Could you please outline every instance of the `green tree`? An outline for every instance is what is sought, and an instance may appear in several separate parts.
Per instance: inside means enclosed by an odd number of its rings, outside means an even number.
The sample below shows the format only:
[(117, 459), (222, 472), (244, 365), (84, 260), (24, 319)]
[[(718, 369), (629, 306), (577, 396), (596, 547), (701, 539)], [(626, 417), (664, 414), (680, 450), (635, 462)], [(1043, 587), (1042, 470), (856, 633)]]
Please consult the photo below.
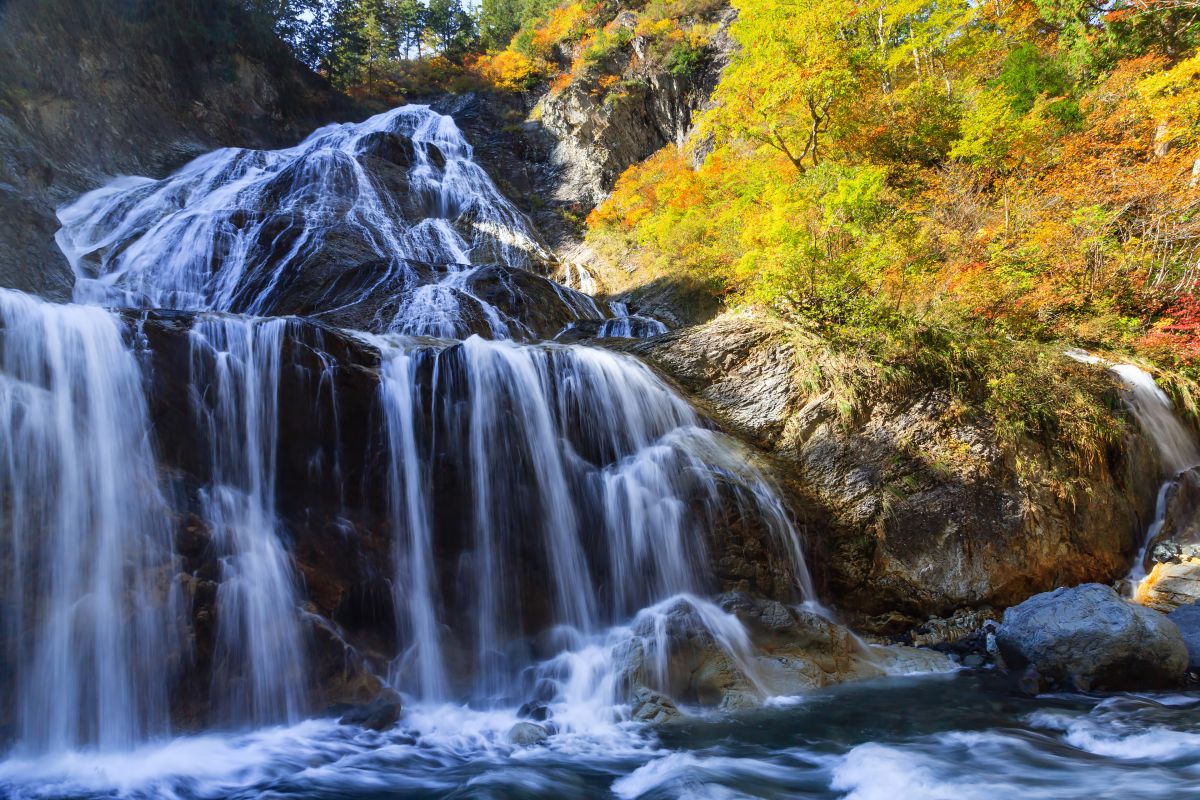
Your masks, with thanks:
[(477, 39), (475, 19), (464, 9), (460, 0), (428, 0), (425, 15), (426, 31), (430, 41), (436, 49), (447, 55), (454, 55), (462, 53), (471, 47)]

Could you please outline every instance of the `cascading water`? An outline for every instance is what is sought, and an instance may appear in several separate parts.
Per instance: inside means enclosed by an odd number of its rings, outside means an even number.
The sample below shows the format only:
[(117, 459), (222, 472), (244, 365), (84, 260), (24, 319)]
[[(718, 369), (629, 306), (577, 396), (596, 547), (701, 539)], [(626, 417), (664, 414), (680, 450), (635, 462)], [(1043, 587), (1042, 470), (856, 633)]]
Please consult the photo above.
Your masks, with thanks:
[[(593, 337), (636, 337), (665, 333), (663, 324), (616, 304), (607, 319), (591, 298), (528, 272), (544, 254), (523, 216), (495, 189), (451, 118), (412, 105), (357, 124), (325, 127), (294, 148), (277, 151), (218, 150), (163, 180), (122, 178), (61, 210), (60, 244), (77, 272), (76, 299), (87, 304), (193, 312), (164, 314), (157, 336), (184, 329), (186, 414), (155, 386), (155, 351), (143, 362), (124, 339), (157, 314), (42, 304), (11, 293), (0, 295), (0, 420), (11, 434), (1, 445), (0, 495), (13, 556), (6, 595), (5, 661), (15, 666), (22, 711), (19, 744), (30, 753), (83, 747), (126, 748), (168, 731), (178, 665), (205, 658), (207, 682), (187, 712), (206, 723), (235, 727), (294, 722), (315, 709), (319, 665), (312, 644), (317, 628), (353, 649), (331, 617), (313, 624), (313, 594), (296, 565), (296, 531), (308, 509), (280, 507), (281, 473), (335, 483), (339, 504), (354, 495), (361, 526), (338, 522), (333, 543), (308, 530), (309, 548), (367, 548), (352, 537), (372, 535), (371, 486), (383, 489), (386, 551), (362, 549), (387, 563), (396, 632), (386, 679), (420, 704), (465, 700), (489, 708), (513, 707), (550, 684), (561, 723), (579, 729), (620, 720), (624, 702), (618, 659), (640, 626), (680, 600), (752, 678), (747, 636), (736, 616), (703, 599), (721, 588), (710, 547), (742, 526), (760, 524), (797, 599), (814, 599), (797, 533), (778, 497), (733, 442), (710, 428), (675, 391), (634, 358), (580, 345), (524, 344), (588, 321)], [(312, 346), (292, 311), (362, 324), (356, 340), (375, 354), (378, 393), (358, 428), (373, 428), (375, 440), (346, 471), (335, 441), (331, 470), (320, 472), (326, 454), (291, 451), (279, 427), (294, 398), (283, 388)], [(175, 596), (182, 585), (193, 603), (211, 590), (212, 636), (196, 627)], [(348, 625), (376, 618), (367, 599), (341, 602)], [(341, 370), (363, 370), (318, 352), (322, 385)], [(172, 549), (176, 524), (204, 543)], [(191, 433), (151, 430), (163, 418)]]
[[(498, 338), (522, 332), (521, 324), (472, 293), (471, 281), (481, 264), (498, 263), (522, 269), (546, 255), (523, 216), (496, 189), (451, 118), (420, 106), (405, 106), (356, 124), (330, 125), (295, 147), (276, 151), (221, 149), (198, 158), (165, 180), (124, 178), (85, 195), (60, 211), (59, 243), (76, 273), (76, 300), (93, 304), (268, 314), (300, 312), (328, 315), (384, 295), (389, 299), (367, 324), (413, 335), (460, 336), (471, 332), (467, 319), (474, 314)], [(576, 293), (571, 301), (577, 315), (602, 316), (591, 301)]]
[[(720, 529), (729, 506), (763, 520), (793, 558), (803, 597), (813, 599), (796, 531), (767, 483), (723, 436), (705, 427), (690, 406), (634, 359), (592, 348), (522, 345), (473, 337), (456, 346), (432, 346), (411, 340), (378, 341), (388, 360), (382, 389), (392, 455), (390, 495), (398, 564), (397, 582), (407, 614), (401, 686), (429, 699), (450, 685), (442, 643), (446, 621), (435, 610), (445, 607), (435, 576), (433, 541), (467, 515), (469, 538), (455, 580), (473, 588), (466, 615), (472, 619), (476, 669), (470, 693), (484, 700), (510, 701), (521, 692), (518, 677), (530, 660), (512, 645), (542, 629), (557, 630), (563, 646), (575, 646), (649, 605), (682, 593), (704, 594), (716, 588), (703, 533)], [(460, 476), (443, 486), (429, 478), (440, 475)], [(456, 498), (472, 498), (469, 509), (453, 503)], [(537, 598), (528, 596), (531, 585), (540, 586)]]
[(198, 319), (192, 329), (192, 404), (210, 451), (211, 483), (201, 491), (203, 516), (210, 528), (222, 572), (218, 599), (218, 648), (214, 658), (212, 695), (216, 719), (260, 724), (295, 720), (305, 708), (306, 675), (304, 643), (298, 613), (300, 603), (275, 508), (279, 379), (283, 338), (289, 321), (206, 316)]
[(101, 309), (43, 303), (13, 292), (0, 291), (0, 534), (8, 551), (0, 592), (5, 604), (4, 641), (14, 671), (20, 747), (30, 751), (57, 751), (88, 745), (107, 750), (121, 749), (168, 730), (167, 698), (179, 646), (175, 628), (175, 593), (170, 584), (171, 548), (165, 518), (166, 504), (159, 489), (139, 366), (112, 314)]
[(1121, 380), (1127, 389), (1127, 404), (1142, 430), (1150, 439), (1159, 455), (1165, 478), (1157, 496), (1155, 517), (1138, 552), (1126, 581), (1131, 587), (1136, 587), (1146, 576), (1145, 561), (1147, 548), (1161, 530), (1164, 522), (1168, 492), (1175, 478), (1182, 471), (1200, 465), (1200, 450), (1193, 434), (1186, 429), (1175, 414), (1172, 403), (1166, 394), (1159, 388), (1150, 374), (1133, 365), (1121, 364), (1110, 368)]

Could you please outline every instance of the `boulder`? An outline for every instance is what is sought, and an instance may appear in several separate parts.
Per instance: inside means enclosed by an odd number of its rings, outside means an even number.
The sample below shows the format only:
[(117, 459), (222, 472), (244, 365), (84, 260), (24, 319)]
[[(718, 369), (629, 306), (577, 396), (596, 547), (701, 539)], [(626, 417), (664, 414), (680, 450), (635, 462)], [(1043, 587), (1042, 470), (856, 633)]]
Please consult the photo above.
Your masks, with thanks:
[(1030, 687), (1045, 690), (1063, 687), (1084, 691), (1154, 689), (1176, 686), (1183, 680), (1189, 655), (1180, 629), (1163, 614), (1122, 599), (1110, 586), (1087, 584), (1040, 594), (1006, 610), (996, 638), (1001, 653), (1009, 668), (1026, 670)]
[(1185, 555), (1176, 557), (1175, 560), (1155, 564), (1148, 575), (1138, 586), (1136, 592), (1136, 601), (1163, 613), (1169, 613), (1178, 608), (1195, 602), (1200, 596), (1200, 558)]
[(1178, 627), (1182, 635), (1188, 654), (1188, 670), (1194, 672), (1200, 672), (1200, 606), (1193, 602), (1187, 605), (1180, 606), (1168, 615), (1168, 619)]
[(679, 721), (684, 717), (671, 699), (659, 693), (653, 691), (643, 686), (639, 686), (633, 693), (633, 701), (631, 707), (631, 720), (656, 725)]
[(532, 722), (523, 721), (517, 723), (508, 731), (507, 738), (511, 744), (524, 747), (539, 744), (549, 739), (549, 734), (545, 727)]
[(518, 717), (531, 720), (535, 722), (544, 722), (550, 717), (550, 711), (549, 707), (546, 703), (534, 701), (530, 701), (522, 705), (518, 710)]
[(341, 716), (339, 723), (345, 725), (354, 725), (376, 731), (383, 731), (392, 728), (399, 720), (402, 708), (400, 698), (394, 691), (386, 690), (369, 703), (353, 708)]
[(733, 711), (754, 708), (771, 696), (793, 696), (845, 681), (880, 677), (889, 674), (948, 671), (955, 667), (944, 654), (910, 647), (870, 647), (843, 626), (811, 611), (740, 593), (729, 593), (719, 598), (719, 607), (697, 599), (685, 598), (643, 612), (635, 622), (633, 639), (625, 654), (624, 683), (630, 687), (635, 719), (643, 717), (662, 722), (672, 713), (660, 707), (660, 694), (676, 704)]

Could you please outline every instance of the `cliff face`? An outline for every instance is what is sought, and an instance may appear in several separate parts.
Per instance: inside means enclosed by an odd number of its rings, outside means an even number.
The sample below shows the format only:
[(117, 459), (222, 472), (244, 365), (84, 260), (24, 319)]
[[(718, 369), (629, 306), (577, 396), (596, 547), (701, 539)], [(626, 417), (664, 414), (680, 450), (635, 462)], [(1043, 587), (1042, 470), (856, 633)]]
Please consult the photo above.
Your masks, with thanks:
[[(1104, 457), (1084, 467), (1063, 464), (1045, 447), (1031, 440), (1020, 444), (1025, 471), (998, 442), (990, 417), (981, 409), (955, 409), (950, 395), (937, 389), (874, 398), (854, 421), (845, 421), (830, 393), (812, 390), (799, 376), (795, 333), (781, 323), (746, 315), (727, 315), (712, 322), (635, 345), (632, 349), (681, 383), (726, 426), (773, 456), (776, 477), (801, 507), (819, 509), (807, 541), (830, 602), (850, 612), (864, 629), (895, 633), (930, 616), (947, 616), (957, 610), (1009, 606), (1037, 592), (1088, 581), (1113, 581), (1126, 573), (1153, 514), (1158, 472), (1155, 456), (1134, 426)], [(1063, 370), (1078, 367), (1064, 359)]]
[(231, 31), (231, 41), (182, 52), (168, 13), (187, 4), (171, 1), (157, 5), (157, 16), (139, 16), (150, 4), (112, 0), (13, 0), (0, 6), (0, 284), (60, 300), (70, 297), (72, 278), (69, 266), (54, 242), (56, 207), (122, 173), (161, 177), (194, 156), (220, 146), (262, 146), (296, 141), (320, 123), (354, 114), (349, 104), (288, 54), (282, 44), (252, 40), (242, 31)]
[[(707, 104), (734, 47), (727, 28), (737, 15), (726, 6), (715, 13), (713, 23), (719, 26), (706, 51), (702, 66), (693, 72), (673, 72), (660, 63), (646, 57), (644, 37), (633, 36), (630, 46), (632, 58), (619, 51), (606, 70), (618, 78), (618, 91), (599, 92), (591, 80), (575, 80), (559, 91), (548, 92), (538, 103), (536, 113), (545, 129), (555, 138), (552, 159), (559, 169), (555, 199), (590, 209), (605, 198), (623, 171), (671, 143), (682, 147), (692, 133), (694, 115)], [(628, 11), (617, 16), (615, 23), (633, 29), (637, 20)]]

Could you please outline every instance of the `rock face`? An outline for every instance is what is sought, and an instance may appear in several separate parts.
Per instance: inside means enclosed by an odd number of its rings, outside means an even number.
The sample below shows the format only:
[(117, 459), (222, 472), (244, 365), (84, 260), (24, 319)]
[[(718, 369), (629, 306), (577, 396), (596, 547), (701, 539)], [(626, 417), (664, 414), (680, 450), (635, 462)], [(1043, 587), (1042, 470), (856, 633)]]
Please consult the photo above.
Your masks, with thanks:
[[(1157, 468), (1147, 444), (1131, 435), (1103, 459), (1074, 474), (1071, 480), (1089, 488), (1068, 499), (1047, 484), (1022, 482), (988, 425), (986, 413), (955, 413), (950, 396), (938, 390), (868, 398), (863, 414), (847, 420), (831, 393), (813, 388), (800, 360), (823, 344), (778, 322), (749, 315), (727, 315), (707, 324), (628, 346), (694, 394), (705, 408), (732, 431), (774, 456), (775, 476), (803, 508), (810, 509), (807, 542), (826, 599), (855, 613), (855, 623), (882, 633), (897, 632), (931, 616), (947, 616), (961, 608), (1004, 607), (1064, 583), (1113, 580), (1123, 575), (1153, 514)], [(1023, 457), (1049, 462), (1050, 456), (1037, 442), (1023, 445)]]
[[(556, 198), (590, 207), (602, 201), (621, 173), (671, 142), (682, 146), (691, 131), (693, 115), (706, 104), (733, 47), (726, 30), (736, 15), (725, 7), (713, 19), (719, 26), (705, 66), (694, 75), (678, 75), (642, 59), (646, 42), (633, 36), (630, 48), (639, 67), (623, 71), (620, 89), (598, 93), (588, 80), (577, 80), (560, 91), (547, 94), (539, 104), (541, 124), (556, 138), (553, 160), (562, 168)], [(637, 20), (631, 15), (617, 15), (616, 24), (633, 26)], [(630, 54), (621, 51), (610, 57), (616, 62), (630, 59)]]
[(1094, 584), (1040, 594), (1006, 610), (996, 638), (1001, 652), (1010, 669), (1031, 669), (1037, 674), (1030, 683), (1042, 690), (1065, 685), (1082, 691), (1166, 688), (1180, 684), (1188, 664), (1188, 650), (1177, 626), (1164, 615), (1121, 599), (1111, 587)]
[[(60, 300), (70, 296), (73, 275), (55, 241), (55, 208), (119, 174), (162, 175), (193, 157), (221, 145), (260, 145), (289, 143), (328, 119), (354, 114), (353, 105), (296, 62), (285, 49), (240, 41), (227, 49), (172, 45), (179, 28), (154, 21), (139, 25), (126, 20), (141, 13), (139, 2), (119, 10), (103, 0), (13, 0), (0, 6), (0, 215), (7, 221), (0, 229), (0, 284)], [(172, 0), (161, 4), (162, 17), (188, 12), (185, 5)], [(71, 53), (71, 58), (45, 58), (43, 53)]]
[(1200, 672), (1200, 606), (1194, 602), (1189, 604), (1181, 606), (1170, 613), (1167, 618), (1178, 627), (1183, 637), (1188, 652), (1188, 669), (1193, 672)]

